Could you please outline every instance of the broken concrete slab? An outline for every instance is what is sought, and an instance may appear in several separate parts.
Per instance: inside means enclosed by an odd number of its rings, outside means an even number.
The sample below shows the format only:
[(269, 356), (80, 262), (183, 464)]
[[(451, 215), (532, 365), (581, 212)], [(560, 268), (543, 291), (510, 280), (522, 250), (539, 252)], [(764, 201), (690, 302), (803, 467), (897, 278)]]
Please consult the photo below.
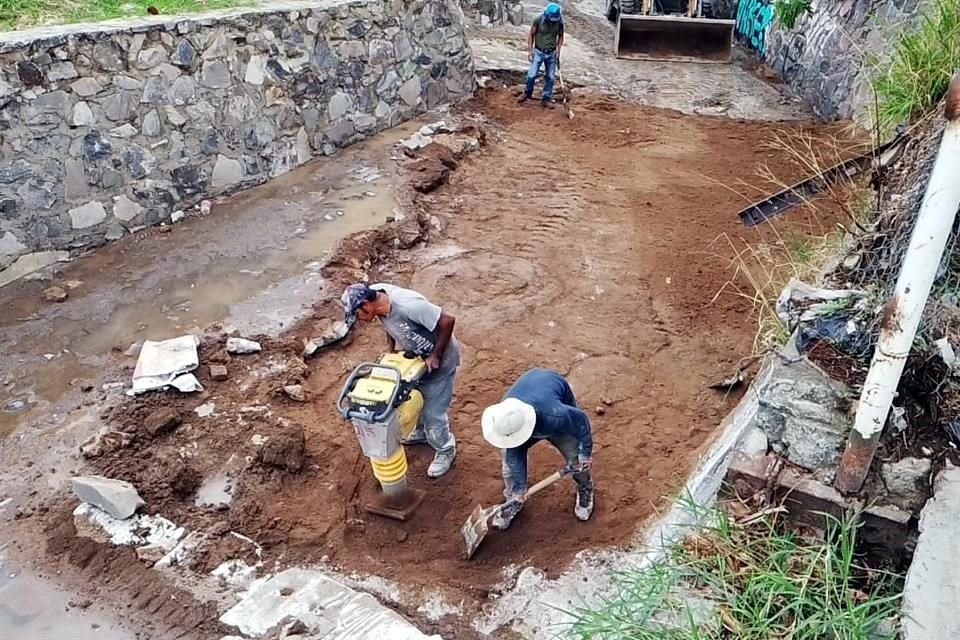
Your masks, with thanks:
[(226, 349), (228, 353), (237, 355), (257, 353), (262, 350), (261, 345), (255, 341), (243, 338), (235, 337), (230, 337), (226, 343)]
[(955, 607), (960, 598), (960, 554), (956, 553), (956, 525), (960, 517), (960, 468), (948, 466), (937, 477), (934, 483), (934, 493), (923, 509), (918, 525), (919, 535), (912, 563), (908, 571), (904, 589), (901, 628), (902, 640), (922, 640), (960, 638), (960, 616), (957, 616)]
[(309, 631), (309, 637), (322, 637), (327, 640), (442, 640), (439, 636), (428, 636), (394, 611), (384, 606), (371, 596), (357, 591), (315, 570), (292, 568), (275, 575), (255, 580), (238, 603), (220, 617), (222, 623), (235, 627), (247, 636), (258, 636), (266, 633), (282, 621), (289, 618), (301, 621)]
[(132, 394), (137, 394), (152, 390), (165, 388), (170, 385), (182, 374), (194, 370), (199, 364), (197, 349), (200, 340), (192, 334), (158, 342), (147, 340), (141, 349), (133, 377)]
[(136, 489), (131, 483), (99, 476), (79, 476), (72, 479), (73, 492), (83, 502), (95, 506), (116, 519), (124, 520), (134, 515), (138, 509), (145, 505), (145, 501), (141, 498)]

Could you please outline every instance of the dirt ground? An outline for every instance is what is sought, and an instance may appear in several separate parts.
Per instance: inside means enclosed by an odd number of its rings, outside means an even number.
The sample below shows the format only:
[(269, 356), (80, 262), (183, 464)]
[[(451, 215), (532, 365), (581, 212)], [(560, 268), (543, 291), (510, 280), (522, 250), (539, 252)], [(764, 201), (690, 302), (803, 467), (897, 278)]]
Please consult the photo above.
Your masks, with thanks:
[[(750, 302), (729, 292), (714, 298), (734, 274), (723, 234), (749, 237), (735, 214), (750, 198), (776, 188), (755, 175), (763, 165), (786, 181), (800, 176), (790, 157), (765, 146), (779, 131), (803, 128), (802, 124), (753, 123), (722, 118), (692, 117), (596, 97), (578, 99), (572, 122), (561, 111), (517, 104), (510, 90), (488, 90), (460, 110), (463, 117), (483, 113), (488, 144), (458, 161), (432, 150), (411, 167), (441, 172), (448, 183), (423, 194), (406, 189), (404, 220), (349, 238), (326, 268), (315, 317), (275, 339), (265, 339), (261, 355), (228, 356), (215, 333), (205, 338), (198, 375), (207, 391), (191, 396), (156, 394), (125, 402), (103, 416), (106, 425), (132, 435), (131, 445), (92, 461), (97, 472), (135, 483), (151, 511), (209, 535), (209, 543), (191, 560), (195, 569), (208, 571), (228, 558), (251, 557), (252, 549), (226, 533), (234, 530), (261, 544), (267, 566), (326, 562), (344, 571), (378, 575), (412, 587), (440, 587), (470, 608), (481, 605), (502, 584), (504, 567), (534, 565), (555, 576), (580, 550), (625, 545), (680, 485), (736, 397), (708, 390), (706, 384), (727, 377), (753, 344)], [(347, 374), (358, 362), (375, 358), (386, 345), (378, 326), (358, 326), (346, 341), (303, 363), (303, 340), (316, 335), (340, 315), (335, 302), (343, 285), (361, 277), (414, 287), (457, 317), (456, 333), (465, 351), (450, 419), (458, 439), (458, 457), (451, 474), (432, 482), (424, 474), (432, 453), (426, 446), (409, 448), (412, 484), (429, 494), (411, 522), (401, 523), (369, 515), (361, 508), (377, 487), (350, 428), (334, 412), (334, 401)], [(592, 422), (595, 440), (596, 511), (590, 523), (573, 518), (573, 484), (555, 485), (532, 501), (508, 532), (492, 534), (471, 562), (463, 560), (459, 528), (475, 504), (492, 505), (501, 499), (499, 454), (480, 437), (479, 416), (521, 373), (533, 366), (550, 366), (567, 376)], [(45, 515), (49, 554), (87, 575), (120, 585), (134, 608), (157, 613), (179, 636), (211, 612), (171, 587), (142, 589), (145, 568), (133, 553), (71, 542), (70, 499)], [(234, 470), (235, 499), (227, 511), (195, 506), (195, 488), (227, 466)], [(534, 480), (552, 472), (562, 461), (546, 444), (534, 448), (529, 472)], [(783, 224), (802, 234), (830, 223), (798, 209)], [(302, 382), (308, 401), (300, 404), (277, 393), (279, 386)], [(173, 409), (182, 421), (157, 431), (157, 412)], [(213, 382), (206, 366), (225, 362), (230, 379)], [(265, 437), (276, 455), (265, 463), (255, 436)], [(214, 414), (200, 418), (192, 409), (207, 402), (215, 404)], [(171, 596), (184, 605), (175, 612), (162, 608)], [(210, 623), (199, 630), (213, 637), (222, 630)], [(407, 177), (421, 181), (425, 171), (410, 170)]]

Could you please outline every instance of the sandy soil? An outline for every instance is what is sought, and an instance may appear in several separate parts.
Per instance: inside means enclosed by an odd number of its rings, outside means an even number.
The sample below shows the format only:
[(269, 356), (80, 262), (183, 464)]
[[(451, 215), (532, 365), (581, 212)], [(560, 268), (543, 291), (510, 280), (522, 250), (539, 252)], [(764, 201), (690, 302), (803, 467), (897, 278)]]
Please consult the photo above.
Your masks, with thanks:
[[(412, 164), (406, 176), (429, 193), (404, 190), (404, 220), (349, 238), (326, 268), (315, 316), (277, 339), (265, 339), (261, 355), (231, 357), (222, 350), (222, 335), (208, 334), (201, 351), (203, 394), (182, 397), (158, 394), (123, 403), (103, 416), (104, 423), (133, 436), (130, 446), (92, 461), (97, 472), (134, 482), (152, 510), (192, 529), (210, 532), (210, 543), (192, 559), (193, 569), (208, 571), (226, 559), (250, 555), (227, 531), (238, 531), (262, 545), (267, 565), (326, 562), (344, 571), (377, 574), (411, 587), (441, 587), (469, 610), (481, 605), (502, 581), (503, 567), (533, 564), (555, 575), (582, 549), (625, 544), (682, 481), (735, 399), (706, 389), (707, 383), (727, 377), (739, 358), (749, 353), (754, 335), (749, 302), (731, 293), (713, 299), (733, 274), (722, 235), (745, 236), (735, 212), (745, 204), (743, 179), (760, 191), (774, 190), (754, 174), (764, 165), (786, 181), (799, 175), (789, 158), (764, 146), (781, 129), (798, 130), (803, 124), (767, 124), (677, 114), (595, 97), (577, 99), (572, 122), (561, 110), (517, 105), (510, 90), (489, 90), (461, 109), (464, 117), (479, 112), (489, 119), (485, 149), (460, 160), (434, 149)], [(336, 299), (343, 284), (362, 277), (415, 287), (455, 315), (464, 356), (451, 416), (460, 447), (453, 472), (435, 482), (424, 475), (432, 453), (427, 447), (410, 448), (412, 483), (429, 493), (413, 520), (403, 524), (369, 515), (361, 508), (377, 487), (350, 429), (333, 411), (334, 400), (349, 369), (378, 355), (386, 345), (378, 326), (360, 326), (343, 342), (305, 363), (300, 357), (304, 339), (316, 335), (338, 316)], [(500, 500), (499, 455), (479, 435), (479, 416), (526, 368), (549, 366), (568, 376), (582, 406), (590, 413), (595, 435), (596, 513), (588, 524), (574, 520), (572, 483), (557, 485), (533, 500), (509, 532), (493, 535), (470, 563), (463, 560), (459, 528), (473, 506)], [(133, 553), (73, 541), (69, 499), (43, 515), (51, 560), (87, 579), (98, 578), (101, 595), (116, 598), (115, 584), (128, 605), (151, 614), (164, 635), (218, 636), (210, 607), (169, 586), (145, 587), (145, 568)], [(195, 506), (196, 486), (229, 466), (237, 495), (228, 511)], [(530, 469), (533, 478), (549, 475), (561, 459), (544, 444), (533, 451)], [(167, 431), (153, 429), (158, 411), (173, 409), (183, 422)], [(308, 401), (300, 404), (277, 393), (279, 386), (302, 382)], [(802, 232), (824, 223), (796, 210), (787, 223)], [(209, 378), (207, 364), (225, 362), (231, 377), (221, 383)], [(439, 628), (460, 639), (471, 635), (449, 619)], [(258, 451), (256, 435), (273, 443), (272, 458)], [(215, 404), (214, 414), (200, 418), (192, 409), (207, 402)], [(181, 606), (164, 608), (172, 596)]]

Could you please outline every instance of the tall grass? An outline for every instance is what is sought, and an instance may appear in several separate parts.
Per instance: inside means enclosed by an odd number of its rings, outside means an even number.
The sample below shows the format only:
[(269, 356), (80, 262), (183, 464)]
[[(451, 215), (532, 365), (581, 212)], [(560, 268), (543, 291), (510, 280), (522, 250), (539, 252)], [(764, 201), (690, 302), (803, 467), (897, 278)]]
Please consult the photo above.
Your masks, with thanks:
[(922, 13), (917, 29), (903, 33), (896, 44), (889, 66), (873, 78), (873, 85), (879, 102), (876, 117), (882, 131), (890, 131), (897, 125), (925, 112), (938, 103), (945, 95), (954, 72), (960, 69), (960, 0), (934, 0)]
[(172, 15), (255, 4), (255, 0), (0, 0), (0, 31), (21, 29), (39, 25), (60, 24), (82, 22), (93, 22), (122, 17), (148, 16), (148, 7), (155, 8), (160, 15)]
[(619, 573), (615, 581), (615, 594), (600, 606), (576, 612), (571, 636), (577, 640), (769, 640), (774, 638), (796, 640), (868, 640), (896, 637), (892, 631), (885, 635), (885, 621), (899, 612), (900, 576), (860, 566), (855, 550), (857, 528), (854, 519), (839, 521), (826, 515), (826, 539), (808, 538), (778, 529), (770, 518), (751, 518), (738, 524), (719, 511), (708, 524), (674, 547), (665, 560), (647, 568)]

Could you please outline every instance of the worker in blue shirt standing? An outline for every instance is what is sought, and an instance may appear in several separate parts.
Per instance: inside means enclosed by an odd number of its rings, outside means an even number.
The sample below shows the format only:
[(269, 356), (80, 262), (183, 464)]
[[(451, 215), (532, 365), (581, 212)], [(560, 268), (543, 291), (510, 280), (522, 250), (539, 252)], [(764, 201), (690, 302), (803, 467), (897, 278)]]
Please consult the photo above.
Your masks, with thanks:
[(577, 470), (573, 475), (577, 488), (574, 513), (578, 520), (585, 521), (591, 517), (594, 505), (593, 486), (590, 473), (593, 444), (591, 428), (588, 417), (577, 405), (572, 389), (562, 375), (549, 369), (535, 368), (523, 374), (508, 390), (500, 403), (487, 407), (483, 412), (481, 422), (483, 436), (491, 444), (502, 450), (502, 473), (505, 486), (504, 494), (508, 503), (491, 522), (494, 527), (501, 530), (506, 529), (523, 507), (522, 496), (528, 490), (527, 450), (541, 440), (547, 440), (562, 453), (567, 463)]

